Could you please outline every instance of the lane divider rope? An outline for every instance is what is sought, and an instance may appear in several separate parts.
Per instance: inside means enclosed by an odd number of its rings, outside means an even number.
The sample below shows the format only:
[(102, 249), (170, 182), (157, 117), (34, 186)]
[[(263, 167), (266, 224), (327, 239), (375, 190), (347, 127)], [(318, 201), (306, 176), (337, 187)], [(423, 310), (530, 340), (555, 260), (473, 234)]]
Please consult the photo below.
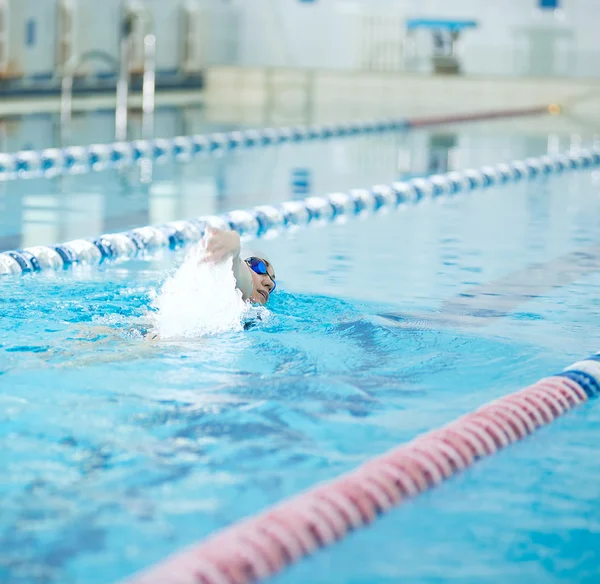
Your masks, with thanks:
[(490, 456), (509, 445), (522, 439), (577, 406), (600, 394), (600, 353), (575, 363), (557, 375), (543, 379), (524, 389), (493, 401), (443, 427), (430, 431), (364, 464), (351, 472), (284, 501), (251, 518), (236, 523), (127, 580), (125, 584), (248, 584), (266, 579), (302, 558), (342, 539), (351, 531), (366, 526), (383, 513), (466, 469), (482, 458)]
[(0, 253), (0, 275), (32, 273), (67, 268), (75, 264), (96, 265), (108, 260), (125, 259), (148, 254), (160, 248), (176, 249), (201, 239), (208, 225), (235, 230), (243, 236), (259, 237), (268, 232), (278, 231), (315, 222), (331, 222), (343, 217), (354, 216), (430, 199), (559, 174), (569, 170), (590, 169), (600, 166), (600, 146), (589, 149), (579, 149), (563, 154), (549, 155), (486, 166), (478, 170), (456, 171), (384, 185), (376, 185), (369, 189), (355, 189), (345, 193), (333, 193), (326, 196), (312, 196), (300, 201), (287, 201), (277, 206), (263, 205), (247, 210), (236, 210), (217, 216), (206, 216), (154, 226), (145, 226), (121, 233), (106, 234), (90, 239), (79, 239), (53, 246), (38, 246)]
[(39, 150), (26, 150), (13, 153), (0, 153), (0, 181), (45, 177), (49, 178), (65, 174), (79, 174), (110, 169), (123, 169), (144, 160), (152, 160), (158, 163), (164, 163), (171, 160), (187, 161), (198, 155), (218, 153), (229, 150), (281, 144), (404, 130), (411, 128), (447, 123), (551, 113), (555, 105), (509, 110), (501, 110), (471, 114), (451, 115), (412, 119), (385, 118), (330, 124), (319, 124), (289, 127), (255, 129), (188, 136), (181, 136), (169, 139), (138, 140), (129, 142), (117, 142), (110, 144), (96, 144)]

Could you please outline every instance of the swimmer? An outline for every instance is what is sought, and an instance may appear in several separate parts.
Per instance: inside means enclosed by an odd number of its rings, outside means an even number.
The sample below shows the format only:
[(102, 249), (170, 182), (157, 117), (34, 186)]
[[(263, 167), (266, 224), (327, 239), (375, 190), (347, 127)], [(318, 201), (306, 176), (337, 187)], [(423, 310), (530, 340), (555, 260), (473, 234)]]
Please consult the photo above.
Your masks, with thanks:
[(248, 300), (254, 303), (265, 305), (276, 286), (276, 277), (273, 267), (269, 261), (263, 257), (252, 256), (242, 260), (240, 235), (236, 232), (212, 228), (208, 228), (205, 237), (205, 250), (204, 261), (216, 264), (225, 261), (231, 257), (233, 261), (233, 271), (237, 288), (241, 291), (244, 302)]
[[(242, 259), (240, 235), (236, 232), (214, 228), (208, 228), (202, 241), (194, 251), (199, 252), (196, 261), (200, 264), (222, 264), (232, 258), (232, 269), (236, 288), (240, 291), (243, 301), (265, 306), (276, 287), (276, 277), (272, 265), (261, 253)], [(136, 329), (146, 341), (158, 341), (162, 340), (150, 321), (149, 323), (138, 323)], [(244, 323), (245, 330), (251, 327), (253, 323)]]
[[(261, 254), (257, 254), (242, 260), (240, 235), (236, 232), (212, 228), (208, 228), (203, 240), (197, 249), (198, 253), (196, 262), (218, 264), (232, 259), (232, 265), (236, 288), (241, 292), (243, 301), (262, 305), (266, 304), (276, 287), (276, 278), (272, 264)], [(154, 342), (165, 341), (160, 336), (150, 315), (137, 318), (129, 331), (146, 341)], [(82, 341), (95, 340), (100, 341), (104, 336), (108, 340), (114, 337), (115, 330), (110, 327), (94, 325), (85, 327), (78, 339)], [(243, 324), (246, 331), (253, 323), (247, 322)]]
[[(82, 323), (69, 331), (65, 339), (44, 351), (30, 351), (35, 358), (29, 366), (39, 367), (41, 357), (44, 366), (60, 368), (92, 365), (102, 362), (128, 361), (139, 358), (149, 358), (154, 356), (154, 344), (176, 343), (182, 342), (181, 338), (162, 339), (149, 312), (144, 315), (139, 316), (126, 328), (119, 329), (112, 326)], [(199, 248), (199, 261), (215, 264), (224, 262), (231, 258), (235, 282), (242, 295), (242, 299), (256, 304), (265, 305), (276, 288), (276, 277), (271, 263), (261, 254), (256, 254), (245, 259), (241, 258), (241, 243), (239, 234), (233, 231), (210, 228), (206, 232), (205, 238)], [(242, 321), (244, 330), (248, 330), (261, 321), (261, 314), (254, 314), (251, 320)], [(150, 343), (141, 348), (136, 340), (142, 340)], [(86, 347), (95, 347), (95, 351), (86, 351)], [(207, 342), (201, 338), (196, 338), (195, 342)]]

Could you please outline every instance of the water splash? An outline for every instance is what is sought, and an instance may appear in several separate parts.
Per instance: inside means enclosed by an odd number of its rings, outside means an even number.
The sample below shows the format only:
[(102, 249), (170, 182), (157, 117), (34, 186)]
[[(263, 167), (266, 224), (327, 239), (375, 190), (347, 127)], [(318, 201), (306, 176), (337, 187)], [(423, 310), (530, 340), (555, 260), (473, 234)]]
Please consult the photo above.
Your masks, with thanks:
[(243, 301), (241, 292), (237, 289), (232, 267), (232, 258), (218, 264), (210, 264), (203, 261), (204, 247), (201, 243), (191, 249), (180, 268), (166, 280), (152, 304), (156, 311), (150, 315), (154, 327), (161, 339), (190, 338), (218, 334), (223, 332), (243, 330), (243, 321), (251, 306)]

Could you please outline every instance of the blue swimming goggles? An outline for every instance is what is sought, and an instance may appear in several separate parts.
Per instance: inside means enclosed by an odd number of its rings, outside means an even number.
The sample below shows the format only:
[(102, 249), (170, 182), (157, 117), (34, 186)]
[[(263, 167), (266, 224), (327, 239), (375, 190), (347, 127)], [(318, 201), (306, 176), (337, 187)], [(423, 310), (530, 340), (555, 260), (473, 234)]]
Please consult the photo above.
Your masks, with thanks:
[(271, 292), (275, 291), (276, 287), (276, 283), (275, 278), (270, 275), (267, 270), (267, 266), (265, 261), (259, 258), (255, 257), (250, 257), (245, 260), (249, 267), (256, 273), (260, 275), (266, 275), (272, 280), (273, 286)]

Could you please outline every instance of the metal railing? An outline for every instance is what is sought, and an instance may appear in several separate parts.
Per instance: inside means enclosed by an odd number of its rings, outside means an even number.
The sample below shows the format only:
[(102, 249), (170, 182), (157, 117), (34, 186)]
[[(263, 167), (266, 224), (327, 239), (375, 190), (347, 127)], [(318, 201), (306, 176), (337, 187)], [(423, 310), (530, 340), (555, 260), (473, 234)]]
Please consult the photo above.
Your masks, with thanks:
[(127, 139), (128, 98), (131, 75), (130, 70), (131, 58), (134, 38), (133, 33), (137, 22), (143, 27), (143, 61), (142, 84), (142, 110), (143, 114), (142, 131), (142, 137), (146, 139), (151, 137), (153, 133), (153, 118), (155, 106), (156, 41), (154, 20), (151, 13), (142, 2), (129, 2), (124, 4), (120, 35), (120, 57), (119, 78), (117, 84), (116, 98), (115, 139), (120, 142)]
[(61, 125), (61, 136), (65, 133), (71, 120), (72, 114), (72, 98), (74, 78), (79, 68), (86, 62), (92, 60), (99, 60), (104, 62), (114, 69), (115, 71), (119, 69), (119, 64), (116, 58), (109, 54), (102, 51), (93, 50), (79, 55), (75, 55), (68, 60), (63, 69), (61, 83), (60, 119)]
[(148, 139), (152, 137), (153, 133), (155, 102), (156, 38), (154, 31), (155, 26), (151, 12), (141, 3), (126, 3), (123, 8), (123, 17), (121, 21), (120, 42), (120, 55), (118, 60), (111, 55), (102, 51), (93, 50), (82, 54), (73, 56), (65, 65), (62, 73), (60, 111), (61, 135), (63, 139), (67, 136), (72, 115), (73, 89), (74, 77), (83, 63), (90, 60), (102, 60), (118, 73), (116, 92), (115, 123), (115, 141), (123, 141), (127, 139), (128, 101), (131, 76), (130, 68), (131, 64), (132, 47), (134, 40), (133, 33), (137, 22), (143, 29), (142, 110), (143, 114), (142, 129), (142, 137)]

